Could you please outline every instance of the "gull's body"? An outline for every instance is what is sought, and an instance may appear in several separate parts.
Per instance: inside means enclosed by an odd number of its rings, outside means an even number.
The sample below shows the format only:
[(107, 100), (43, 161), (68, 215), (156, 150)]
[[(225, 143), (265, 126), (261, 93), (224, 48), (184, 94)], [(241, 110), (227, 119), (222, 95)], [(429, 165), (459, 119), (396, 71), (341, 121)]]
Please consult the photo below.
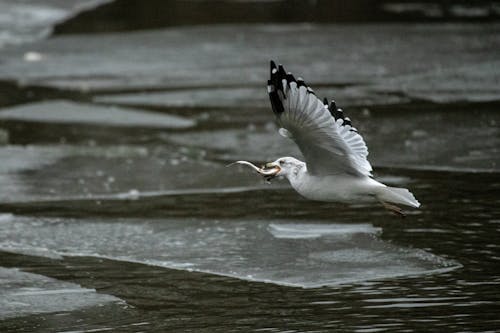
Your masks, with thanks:
[(368, 177), (358, 177), (342, 175), (333, 175), (319, 176), (308, 173), (304, 162), (304, 168), (295, 174), (287, 177), (291, 185), (299, 194), (308, 199), (317, 201), (338, 202), (348, 203), (359, 202), (369, 202), (375, 200), (375, 195), (379, 189), (386, 186)]
[[(291, 73), (287, 73), (281, 65), (277, 66), (271, 60), (271, 71), (268, 83), (268, 91), (273, 111), (280, 126), (279, 134), (295, 141), (305, 158), (305, 163), (292, 157), (283, 157), (266, 164), (266, 169), (253, 168), (268, 178), (279, 175), (287, 178), (294, 189), (305, 198), (320, 201), (349, 203), (370, 202), (381, 202), (387, 210), (402, 214), (402, 211), (394, 204), (400, 204), (416, 208), (420, 205), (411, 192), (403, 188), (389, 187), (373, 179), (371, 174), (372, 168), (367, 158), (368, 150), (363, 138), (352, 125), (350, 120), (336, 105), (333, 100), (329, 106), (326, 100), (320, 101), (302, 79), (295, 79)], [(238, 161), (245, 164), (249, 163)]]

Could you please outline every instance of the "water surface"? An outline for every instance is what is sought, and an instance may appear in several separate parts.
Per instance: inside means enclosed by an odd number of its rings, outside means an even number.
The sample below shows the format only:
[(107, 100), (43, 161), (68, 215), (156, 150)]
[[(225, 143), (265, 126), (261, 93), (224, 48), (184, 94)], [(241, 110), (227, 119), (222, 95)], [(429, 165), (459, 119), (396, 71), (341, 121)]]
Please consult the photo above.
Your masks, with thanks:
[[(494, 83), (498, 78), (498, 27), (494, 25), (455, 25), (439, 26), (359, 26), (273, 25), (178, 28), (136, 33), (66, 36), (8, 49), (0, 55), (0, 72), (15, 95), (4, 94), (0, 111), (0, 296), (0, 331), (24, 332), (167, 331), (227, 332), (436, 331), (490, 332), (499, 330), (500, 243), (500, 205), (498, 92)], [(367, 140), (376, 178), (390, 185), (410, 188), (423, 205), (403, 219), (390, 215), (379, 206), (318, 203), (302, 199), (280, 179), (268, 184), (245, 168), (225, 168), (226, 163), (242, 158), (262, 163), (282, 155), (300, 156), (294, 144), (278, 136), (266, 98), (264, 85), (269, 57), (276, 56), (315, 85), (317, 95), (335, 97)], [(35, 62), (25, 60), (24, 53), (36, 49), (43, 57)], [(311, 38), (326, 47), (310, 48)], [(308, 38), (296, 38), (298, 33), (308, 32)]]

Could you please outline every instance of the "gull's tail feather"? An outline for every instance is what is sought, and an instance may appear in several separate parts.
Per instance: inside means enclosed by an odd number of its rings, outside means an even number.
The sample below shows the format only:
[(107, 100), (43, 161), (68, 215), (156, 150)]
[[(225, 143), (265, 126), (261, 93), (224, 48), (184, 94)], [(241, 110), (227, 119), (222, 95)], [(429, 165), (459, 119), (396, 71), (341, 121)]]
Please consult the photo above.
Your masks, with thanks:
[(416, 208), (417, 208), (421, 205), (411, 192), (407, 189), (403, 188), (390, 187), (381, 187), (376, 195), (377, 199), (383, 203), (387, 203), (400, 204)]

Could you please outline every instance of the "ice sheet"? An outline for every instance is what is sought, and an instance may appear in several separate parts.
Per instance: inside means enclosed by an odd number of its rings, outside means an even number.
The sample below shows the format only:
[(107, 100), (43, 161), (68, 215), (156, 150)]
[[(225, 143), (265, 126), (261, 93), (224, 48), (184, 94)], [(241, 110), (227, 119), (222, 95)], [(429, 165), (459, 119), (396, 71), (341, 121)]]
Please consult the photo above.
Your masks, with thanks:
[(235, 168), (229, 169), (222, 164), (203, 160), (204, 150), (172, 148), (168, 146), (147, 147), (123, 145), (97, 146), (48, 145), (46, 146), (0, 146), (0, 198), (0, 202), (14, 202), (48, 200), (60, 200), (72, 198), (89, 198), (107, 195), (118, 197), (124, 193), (160, 191), (177, 191), (181, 192), (191, 189), (208, 189), (216, 191), (229, 187), (240, 187), (262, 185), (264, 180), (247, 170)]
[(30, 42), (48, 36), (52, 29), (53, 25), (84, 9), (86, 9), (109, 0), (63, 0), (28, 0), (20, 1), (0, 0), (0, 49), (6, 46)]
[[(98, 293), (93, 289), (83, 288), (77, 284), (58, 280), (41, 275), (24, 272), (15, 268), (6, 268), (0, 267), (0, 319), (23, 316), (31, 314), (62, 312), (67, 312), (86, 307), (112, 302), (123, 302), (114, 296)], [(0, 224), (2, 219), (0, 214)]]
[(236, 88), (233, 87), (216, 88), (208, 88), (188, 90), (157, 92), (125, 94), (118, 94), (99, 96), (94, 99), (97, 102), (115, 103), (129, 105), (142, 105), (168, 107), (200, 107), (204, 108), (225, 107), (267, 107), (269, 102), (264, 86), (260, 87)]
[(359, 233), (374, 234), (380, 232), (381, 228), (376, 228), (369, 224), (302, 224), (298, 223), (294, 224), (287, 224), (283, 223), (277, 224), (271, 223), (269, 226), (269, 230), (272, 235), (277, 238), (284, 239), (316, 238), (324, 236), (340, 236), (344, 235), (349, 238), (353, 234)]
[(420, 250), (397, 246), (381, 240), (375, 235), (381, 230), (369, 224), (345, 224), (279, 220), (270, 221), (258, 220), (162, 219), (123, 219), (115, 220), (38, 218), (11, 216), (0, 221), (0, 249), (5, 251), (22, 252), (29, 250), (33, 253), (39, 247), (47, 250), (38, 252), (41, 257), (49, 253), (68, 256), (96, 256), (174, 268), (206, 272), (248, 280), (266, 282), (307, 288), (402, 276), (434, 273), (457, 268), (459, 264)]
[(436, 73), (426, 72), (403, 75), (380, 82), (376, 89), (381, 92), (384, 91), (393, 91), (404, 87), (407, 95), (412, 98), (430, 101), (443, 104), (457, 102), (486, 102), (499, 100), (499, 90), (496, 85), (500, 78), (500, 71), (496, 70), (500, 66), (500, 61), (487, 61), (489, 62), (474, 64), (469, 64), (456, 68), (448, 68), (444, 67), (438, 70), (439, 75), (439, 79), (436, 79)]
[[(404, 101), (406, 93), (429, 100), (439, 100), (444, 93), (449, 101), (493, 99), (492, 83), (498, 81), (499, 73), (497, 64), (499, 47), (498, 26), (494, 24), (402, 25), (392, 24), (378, 25), (265, 25), (259, 24), (179, 28), (121, 34), (82, 35), (58, 37), (3, 53), (0, 57), (0, 76), (20, 82), (66, 89), (122, 91), (131, 89), (158, 88), (243, 87), (262, 87), (264, 94), (269, 60), (273, 58), (286, 65), (287, 69), (303, 77), (317, 89), (318, 84), (354, 84), (356, 99), (351, 99), (352, 103), (369, 105), (374, 102), (369, 96), (377, 95), (377, 105)], [(35, 50), (43, 56), (38, 62), (28, 62), (18, 55)], [(234, 106), (252, 94), (252, 90), (242, 90)], [(192, 91), (194, 96), (204, 91)], [(430, 33), (434, 38), (427, 38)]]
[(142, 110), (136, 110), (77, 103), (69, 101), (60, 100), (58, 101), (50, 101), (20, 105), (15, 107), (0, 109), (0, 119), (5, 119), (27, 121), (49, 123), (57, 123), (90, 124), (105, 126), (133, 126), (137, 127), (174, 129), (179, 128), (186, 128), (194, 126), (195, 121), (177, 116), (165, 114), (149, 112)]
[[(101, 103), (131, 106), (145, 106), (159, 108), (193, 108), (208, 109), (219, 108), (239, 110), (252, 108), (255, 109), (270, 109), (269, 99), (264, 84), (253, 87), (239, 87), (235, 86), (198, 88), (189, 89), (157, 91), (148, 93), (142, 92), (102, 95), (94, 98), (94, 101)], [(410, 100), (402, 96), (391, 96), (385, 95), (383, 96), (379, 93), (356, 86), (336, 87), (338, 86), (322, 86), (319, 90), (314, 87), (321, 97), (325, 97), (330, 100), (334, 99), (342, 102), (342, 105), (357, 105), (390, 104), (404, 103)]]

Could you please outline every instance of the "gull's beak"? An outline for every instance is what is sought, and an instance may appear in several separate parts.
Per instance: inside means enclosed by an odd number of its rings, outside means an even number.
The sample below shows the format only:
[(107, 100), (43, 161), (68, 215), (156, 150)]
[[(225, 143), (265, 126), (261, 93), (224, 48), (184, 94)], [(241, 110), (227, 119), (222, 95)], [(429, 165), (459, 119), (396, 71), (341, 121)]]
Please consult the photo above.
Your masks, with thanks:
[(269, 181), (278, 175), (281, 171), (281, 167), (277, 164), (273, 162), (268, 162), (270, 163), (266, 163), (262, 168), (262, 170), (265, 172), (260, 173), (265, 176), (266, 180)]

